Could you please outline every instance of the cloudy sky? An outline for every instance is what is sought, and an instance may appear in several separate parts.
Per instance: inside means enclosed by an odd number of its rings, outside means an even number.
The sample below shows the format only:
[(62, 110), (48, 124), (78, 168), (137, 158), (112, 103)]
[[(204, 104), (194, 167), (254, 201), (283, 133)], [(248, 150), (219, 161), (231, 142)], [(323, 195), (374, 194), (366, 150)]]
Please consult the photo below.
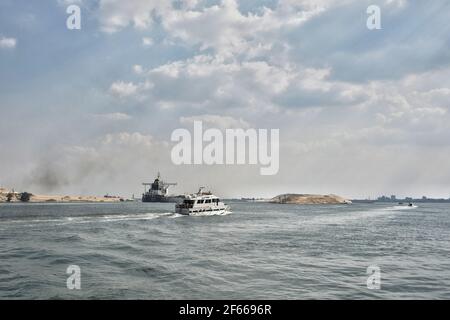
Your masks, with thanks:
[[(333, 193), (349, 197), (373, 197), (383, 194), (450, 197), (450, 3), (446, 0), (425, 1), (403, 0), (181, 0), (173, 1), (132, 0), (48, 0), (42, 1), (0, 0), (0, 185), (38, 193), (139, 195), (142, 189), (139, 183), (153, 179), (158, 169), (166, 179), (180, 183), (173, 192), (191, 192), (204, 184), (221, 196), (271, 196), (286, 192), (311, 193)], [(192, 128), (193, 120), (203, 120), (206, 125), (217, 128), (251, 128), (280, 129), (280, 170), (276, 176), (260, 176), (258, 166), (175, 166), (170, 160), (171, 134), (177, 128)], [(81, 30), (68, 30), (66, 8), (73, 2), (81, 7)], [(372, 4), (381, 7), (381, 31), (366, 28), (367, 7)]]

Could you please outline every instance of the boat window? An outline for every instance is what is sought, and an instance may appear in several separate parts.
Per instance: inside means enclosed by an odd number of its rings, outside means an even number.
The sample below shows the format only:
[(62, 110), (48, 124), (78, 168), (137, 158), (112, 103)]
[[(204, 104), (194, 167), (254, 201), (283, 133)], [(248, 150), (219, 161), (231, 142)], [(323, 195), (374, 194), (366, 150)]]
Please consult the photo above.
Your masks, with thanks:
[(185, 207), (190, 208), (192, 208), (194, 204), (194, 200), (184, 200), (184, 203)]
[(211, 199), (208, 199), (204, 202), (207, 203), (211, 203)]
[(204, 200), (198, 200), (197, 203), (199, 204), (203, 204), (204, 202)]

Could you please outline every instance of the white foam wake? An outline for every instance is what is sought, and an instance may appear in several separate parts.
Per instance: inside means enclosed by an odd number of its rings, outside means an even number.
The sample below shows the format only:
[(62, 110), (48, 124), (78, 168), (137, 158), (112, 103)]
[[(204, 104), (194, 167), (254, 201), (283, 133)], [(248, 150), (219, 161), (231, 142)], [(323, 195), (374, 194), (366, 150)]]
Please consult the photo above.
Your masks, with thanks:
[(399, 213), (403, 210), (409, 210), (417, 208), (417, 206), (407, 206), (398, 205), (394, 206), (381, 208), (374, 208), (366, 210), (361, 211), (357, 211), (342, 213), (344, 212), (323, 215), (310, 218), (306, 218), (298, 223), (305, 224), (344, 224), (349, 223), (360, 222), (364, 219), (369, 219), (386, 218), (394, 216)]
[(176, 214), (171, 212), (165, 212), (163, 213), (152, 213), (130, 214), (114, 214), (94, 216), (73, 216), (57, 218), (27, 219), (22, 219), (7, 221), (6, 224), (20, 224), (26, 226), (34, 226), (40, 224), (49, 224), (57, 226), (61, 225), (76, 224), (80, 224), (98, 222), (118, 222), (122, 221), (145, 220), (151, 220), (163, 217), (175, 217)]
[(231, 214), (233, 212), (226, 210), (228, 211), (222, 212), (205, 212), (191, 213), (190, 216), (197, 216), (195, 217), (202, 216), (223, 216)]
[(398, 205), (390, 207), (383, 209), (388, 211), (405, 210), (409, 210), (418, 208), (418, 206), (416, 205), (411, 206), (403, 205)]

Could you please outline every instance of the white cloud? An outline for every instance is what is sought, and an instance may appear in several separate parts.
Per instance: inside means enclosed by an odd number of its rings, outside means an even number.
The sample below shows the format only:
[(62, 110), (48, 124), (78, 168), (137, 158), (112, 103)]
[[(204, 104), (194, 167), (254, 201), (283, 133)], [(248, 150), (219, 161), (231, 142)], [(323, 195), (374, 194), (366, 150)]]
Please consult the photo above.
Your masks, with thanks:
[(408, 0), (385, 0), (385, 2), (387, 5), (394, 6), (398, 8), (402, 8), (406, 6), (408, 4)]
[(129, 120), (133, 118), (129, 115), (124, 113), (118, 112), (114, 113), (98, 114), (91, 115), (95, 118), (98, 119), (100, 119), (114, 121), (118, 121)]
[(179, 119), (180, 123), (184, 125), (188, 124), (192, 124), (196, 121), (202, 121), (205, 127), (217, 128), (220, 129), (235, 128), (239, 128), (246, 129), (250, 127), (249, 123), (241, 118), (237, 119), (233, 117), (229, 116), (225, 116), (205, 114), (206, 115), (202, 115), (187, 117), (182, 117)]
[(57, 0), (58, 4), (62, 6), (68, 6), (72, 4), (76, 4), (80, 5), (83, 4), (83, 0)]
[(12, 49), (16, 47), (17, 43), (17, 40), (14, 38), (13, 38), (4, 37), (0, 38), (0, 48)]
[(198, 55), (190, 59), (177, 61), (162, 65), (145, 73), (145, 81), (136, 85), (143, 88), (146, 82), (154, 84), (148, 90), (148, 98), (155, 101), (155, 105), (175, 107), (207, 108), (214, 110), (240, 109), (245, 112), (262, 112), (279, 110), (285, 108), (321, 107), (351, 105), (361, 102), (366, 96), (363, 86), (329, 80), (330, 69), (320, 69), (306, 68), (289, 64), (283, 65), (276, 65), (263, 61), (239, 61), (226, 59), (218, 55)]
[(100, 0), (99, 6), (100, 8), (100, 21), (103, 31), (109, 33), (114, 33), (130, 25), (132, 25), (139, 29), (147, 29), (153, 24), (153, 15), (160, 15), (171, 8), (171, 1), (167, 0), (150, 1), (146, 0), (123, 1), (121, 0)]
[(296, 28), (324, 10), (319, 7), (298, 8), (295, 10), (293, 6), (286, 4), (280, 5), (273, 10), (265, 8), (261, 14), (249, 13), (245, 15), (240, 12), (238, 4), (235, 0), (223, 0), (220, 4), (197, 10), (171, 10), (164, 18), (162, 23), (171, 36), (179, 38), (189, 45), (200, 45), (202, 50), (212, 48), (218, 53), (226, 57), (236, 54), (244, 54), (257, 55), (261, 52), (268, 52), (277, 40), (276, 33), (285, 28)]
[[(136, 84), (132, 82), (116, 81), (111, 84), (109, 91), (112, 95), (121, 98), (129, 98), (131, 97), (141, 99), (139, 100), (146, 98), (142, 94), (154, 87), (154, 84), (147, 80), (146, 81)], [(135, 67), (134, 69), (135, 73), (136, 71)], [(137, 69), (139, 70), (139, 66)]]
[(117, 81), (112, 84), (110, 88), (110, 91), (112, 94), (121, 98), (135, 95), (138, 91), (138, 86), (130, 82)]
[(153, 39), (149, 37), (143, 37), (142, 40), (142, 44), (144, 47), (148, 47), (153, 45)]
[[(301, 1), (300, 5), (294, 1), (282, 1), (275, 9), (263, 8), (260, 14), (249, 13), (244, 15), (239, 9), (239, 3), (235, 0), (223, 0), (215, 5), (210, 5), (194, 0), (182, 1), (180, 6), (174, 6), (172, 1), (167, 0), (157, 1), (150, 1), (138, 0), (134, 1), (100, 0), (100, 21), (103, 31), (110, 33), (116, 32), (131, 25), (139, 29), (150, 29), (157, 19), (168, 33), (168, 39), (164, 41), (169, 42), (173, 39), (182, 39), (187, 45), (192, 46), (200, 45), (202, 50), (212, 48), (222, 55), (228, 56), (235, 53), (254, 55), (271, 49), (272, 45), (276, 40), (276, 32), (286, 28), (295, 28), (309, 20), (323, 11), (325, 6), (330, 1), (323, 1), (324, 5), (315, 5), (308, 1)], [(145, 36), (142, 40), (145, 47), (153, 44), (153, 40)]]
[(154, 145), (159, 144), (152, 136), (148, 135), (144, 135), (138, 132), (128, 133), (130, 132), (122, 132), (113, 134), (108, 134), (102, 138), (101, 143), (103, 147), (108, 147), (121, 145), (122, 146), (135, 147), (150, 148)]
[(143, 67), (140, 65), (134, 65), (133, 68), (134, 73), (138, 74), (138, 75), (143, 73), (144, 71)]

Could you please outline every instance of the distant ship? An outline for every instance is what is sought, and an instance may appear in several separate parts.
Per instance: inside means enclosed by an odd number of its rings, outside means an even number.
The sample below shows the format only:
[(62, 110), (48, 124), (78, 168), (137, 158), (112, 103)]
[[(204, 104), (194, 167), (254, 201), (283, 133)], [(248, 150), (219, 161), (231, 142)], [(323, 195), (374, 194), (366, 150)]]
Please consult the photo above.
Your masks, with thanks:
[(157, 176), (153, 183), (143, 183), (144, 187), (144, 192), (142, 196), (142, 202), (180, 202), (185, 198), (182, 196), (171, 196), (167, 195), (168, 187), (177, 185), (177, 183), (167, 183), (161, 180), (159, 171)]

